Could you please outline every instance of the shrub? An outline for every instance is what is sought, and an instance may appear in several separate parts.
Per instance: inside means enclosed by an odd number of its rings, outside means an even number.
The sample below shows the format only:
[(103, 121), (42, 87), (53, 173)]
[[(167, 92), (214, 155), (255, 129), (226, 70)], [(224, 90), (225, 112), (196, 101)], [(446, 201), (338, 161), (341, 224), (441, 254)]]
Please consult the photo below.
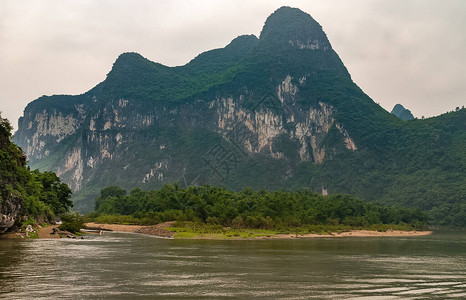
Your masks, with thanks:
[(69, 213), (68, 213), (61, 215), (62, 225), (59, 226), (59, 229), (75, 233), (79, 232), (84, 226), (84, 218), (80, 214), (73, 212)]

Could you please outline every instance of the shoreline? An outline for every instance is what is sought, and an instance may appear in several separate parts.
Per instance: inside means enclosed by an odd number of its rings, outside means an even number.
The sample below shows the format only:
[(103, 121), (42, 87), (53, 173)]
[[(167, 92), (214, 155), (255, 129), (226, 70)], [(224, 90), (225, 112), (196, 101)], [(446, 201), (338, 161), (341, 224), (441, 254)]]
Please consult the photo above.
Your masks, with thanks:
[(106, 231), (125, 232), (139, 233), (142, 234), (155, 236), (164, 238), (168, 238), (172, 239), (177, 232), (170, 231), (165, 229), (168, 228), (175, 222), (168, 222), (162, 223), (155, 225), (132, 225), (112, 224), (108, 224), (88, 222), (90, 223), (84, 223), (85, 229), (90, 229)]
[(325, 234), (319, 235), (321, 234), (277, 234), (270, 237), (271, 238), (281, 238), (285, 239), (298, 238), (335, 238), (358, 237), (397, 237), (420, 236), (424, 236), (431, 235), (434, 231), (408, 231), (394, 230), (390, 230), (383, 232), (367, 230), (353, 230), (345, 232)]
[(17, 232), (11, 232), (5, 233), (0, 235), (0, 239), (60, 239), (60, 238), (59, 234), (52, 234), (54, 228), (58, 228), (59, 226), (60, 225), (51, 224), (47, 224), (49, 225), (43, 227), (41, 226), (37, 226), (31, 234), (37, 233), (37, 237), (27, 237), (25, 232), (15, 231)]
[[(169, 229), (176, 222), (172, 221), (153, 225), (128, 225), (100, 223), (89, 222), (84, 224), (84, 229), (101, 231), (125, 232), (142, 234), (167, 239), (181, 239), (204, 240), (255, 240), (278, 239), (296, 239), (319, 238), (340, 238), (363, 237), (404, 237), (425, 236), (430, 235), (434, 232), (429, 230), (421, 231), (416, 231), (390, 230), (384, 231), (362, 230), (353, 230), (323, 234), (307, 233), (309, 234), (283, 233), (268, 233), (255, 230), (254, 234), (248, 234), (247, 229), (240, 235), (211, 234), (193, 233), (189, 236), (184, 235), (183, 231), (177, 232), (177, 228)], [(51, 235), (52, 229), (58, 225), (50, 225), (43, 228), (38, 228), (38, 239), (54, 239), (61, 238), (57, 235)], [(22, 238), (22, 233), (9, 233), (0, 235), (0, 239)]]
[(259, 236), (249, 237), (223, 237), (218, 234), (201, 234), (191, 237), (175, 237), (178, 232), (167, 230), (175, 222), (167, 222), (155, 225), (128, 225), (114, 224), (92, 223), (85, 223), (86, 229), (91, 229), (107, 231), (124, 232), (130, 232), (137, 233), (165, 238), (175, 239), (222, 240), (230, 239), (241, 240), (249, 240), (280, 239), (318, 238), (340, 238), (363, 237), (400, 237), (423, 236), (431, 235), (434, 231), (412, 231), (392, 230), (382, 231), (360, 230), (352, 230), (339, 233), (321, 234), (295, 234), (291, 233), (285, 234), (264, 234)]

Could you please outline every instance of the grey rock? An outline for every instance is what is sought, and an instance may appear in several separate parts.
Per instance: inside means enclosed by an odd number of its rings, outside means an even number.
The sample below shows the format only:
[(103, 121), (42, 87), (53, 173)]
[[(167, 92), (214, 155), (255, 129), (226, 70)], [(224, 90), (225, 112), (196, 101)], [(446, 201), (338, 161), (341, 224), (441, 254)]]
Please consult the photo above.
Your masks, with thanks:
[(0, 205), (0, 233), (4, 233), (6, 231), (15, 224), (17, 218), (21, 208), (21, 198), (18, 197), (12, 194), (10, 194), (7, 199), (3, 200)]

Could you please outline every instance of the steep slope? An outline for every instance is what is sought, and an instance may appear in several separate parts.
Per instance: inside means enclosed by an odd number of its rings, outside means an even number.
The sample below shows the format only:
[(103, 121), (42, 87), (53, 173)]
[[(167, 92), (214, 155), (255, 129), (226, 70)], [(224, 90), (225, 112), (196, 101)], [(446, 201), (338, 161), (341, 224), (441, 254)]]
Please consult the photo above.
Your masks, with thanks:
[[(42, 97), (27, 105), (14, 140), (26, 151), (33, 167), (55, 171), (77, 192), (75, 196), (76, 207), (84, 211), (92, 209), (92, 200), (101, 187), (116, 184), (126, 188), (156, 188), (166, 183), (179, 182), (184, 185), (209, 183), (235, 189), (247, 187), (275, 189), (308, 187), (323, 192), (350, 192), (369, 200), (382, 199), (430, 209), (440, 206), (437, 200), (422, 201), (426, 196), (432, 194), (432, 187), (421, 185), (422, 175), (432, 174), (447, 186), (440, 191), (451, 196), (451, 203), (464, 203), (464, 189), (450, 191), (451, 185), (461, 187), (466, 186), (465, 178), (453, 176), (462, 170), (466, 155), (464, 110), (430, 119), (404, 122), (377, 105), (354, 84), (347, 70), (333, 49), (321, 27), (311, 16), (295, 8), (281, 7), (268, 18), (259, 38), (252, 36), (241, 36), (224, 48), (203, 53), (184, 66), (171, 68), (150, 61), (135, 53), (121, 54), (104, 82), (83, 95)], [(417, 200), (413, 203), (410, 189), (404, 182), (414, 181)], [(410, 180), (400, 182), (404, 175)]]
[(11, 126), (8, 120), (4, 119), (0, 116), (0, 234), (17, 226), (27, 219), (35, 220), (39, 223), (53, 221), (54, 216), (65, 212), (72, 206), (72, 202), (70, 201), (71, 191), (67, 185), (62, 183), (54, 173), (50, 172), (41, 173), (37, 171), (30, 171), (26, 166), (26, 156), (19, 147), (10, 141), (11, 137)]
[(23, 183), (18, 177), (20, 177), (21, 169), (26, 163), (26, 159), (21, 150), (11, 144), (10, 140), (11, 134), (11, 127), (8, 121), (0, 117), (0, 189), (0, 233), (3, 233), (14, 225), (20, 215), (20, 212), (23, 204), (23, 200), (18, 191), (13, 188), (14, 184), (19, 181)]

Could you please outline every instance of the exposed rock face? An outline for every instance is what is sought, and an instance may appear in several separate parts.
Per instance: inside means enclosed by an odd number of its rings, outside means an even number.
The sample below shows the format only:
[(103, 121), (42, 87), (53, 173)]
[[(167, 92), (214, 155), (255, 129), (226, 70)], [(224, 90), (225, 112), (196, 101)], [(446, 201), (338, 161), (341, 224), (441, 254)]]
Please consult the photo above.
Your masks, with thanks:
[(17, 218), (20, 212), (21, 207), (22, 199), (11, 194), (10, 194), (8, 198), (3, 200), (0, 204), (0, 234), (6, 231), (15, 224)]
[(47, 148), (62, 141), (66, 137), (76, 132), (76, 130), (80, 127), (85, 115), (85, 112), (82, 105), (76, 105), (73, 112), (69, 114), (65, 114), (58, 110), (51, 110), (45, 109), (41, 112), (25, 115), (22, 124), (25, 128), (25, 130), (32, 134), (26, 138), (23, 144), (24, 149), (27, 154), (34, 157), (41, 158), (48, 155), (47, 150), (43, 147)]
[[(277, 86), (277, 95), (270, 95), (267, 103), (261, 103), (253, 110), (244, 109), (241, 105), (241, 99), (246, 98), (242, 94), (237, 101), (231, 98), (211, 102), (209, 107), (214, 109), (218, 119), (216, 131), (225, 135), (239, 124), (244, 125), (248, 131), (248, 136), (243, 145), (248, 153), (265, 153), (276, 158), (283, 158), (283, 153), (274, 151), (273, 146), (276, 139), (283, 135), (299, 143), (299, 161), (312, 161), (318, 163), (322, 162), (325, 156), (325, 147), (322, 143), (335, 121), (333, 115), (334, 109), (331, 105), (320, 102), (314, 107), (303, 110), (296, 105), (296, 95), (299, 91), (298, 86), (291, 83), (291, 76), (287, 75), (281, 84)], [(346, 132), (341, 132), (344, 138), (350, 138)], [(347, 149), (356, 150), (356, 147)]]

